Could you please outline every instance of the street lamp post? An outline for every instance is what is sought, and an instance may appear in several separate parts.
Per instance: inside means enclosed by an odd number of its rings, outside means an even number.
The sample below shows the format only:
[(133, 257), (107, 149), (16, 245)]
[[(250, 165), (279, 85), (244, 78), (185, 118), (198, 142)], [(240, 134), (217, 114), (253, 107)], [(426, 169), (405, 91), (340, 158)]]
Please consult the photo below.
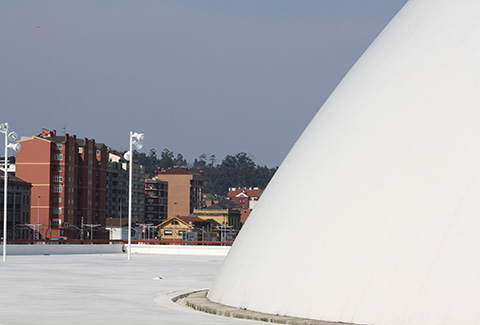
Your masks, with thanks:
[(12, 149), (17, 153), (20, 149), (20, 144), (9, 144), (8, 141), (15, 141), (18, 137), (17, 133), (10, 131), (9, 133), (9, 126), (7, 122), (0, 124), (0, 132), (5, 134), (5, 158), (4, 181), (4, 198), (3, 233), (3, 262), (7, 261), (6, 260), (6, 247), (7, 241), (6, 243), (7, 233), (7, 201), (8, 195), (7, 197), (8, 181), (8, 148)]
[(131, 258), (131, 233), (132, 211), (132, 177), (133, 171), (132, 173), (133, 157), (133, 144), (139, 151), (143, 147), (144, 135), (143, 133), (139, 133), (130, 131), (129, 151), (125, 154), (125, 158), (129, 161), (129, 204), (128, 227), (128, 251), (127, 249), (128, 260), (132, 259)]
[(39, 220), (39, 214), (40, 200), (40, 196), (38, 196), (37, 203), (37, 223), (35, 225), (35, 237), (37, 240), (41, 238), (39, 238), (39, 234), (40, 228), (37, 234), (36, 230), (37, 226), (40, 227)]
[(174, 208), (173, 225), (173, 238), (174, 242), (176, 238), (176, 233), (175, 235), (176, 229), (176, 203), (177, 205), (176, 201), (174, 204)]

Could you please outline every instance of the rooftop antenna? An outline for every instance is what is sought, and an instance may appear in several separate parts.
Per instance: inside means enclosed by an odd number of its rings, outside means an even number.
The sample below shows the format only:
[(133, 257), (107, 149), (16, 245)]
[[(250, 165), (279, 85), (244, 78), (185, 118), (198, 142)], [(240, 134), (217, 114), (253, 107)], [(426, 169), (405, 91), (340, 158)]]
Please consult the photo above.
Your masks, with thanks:
[(66, 125), (65, 123), (63, 129), (64, 135), (66, 135)]

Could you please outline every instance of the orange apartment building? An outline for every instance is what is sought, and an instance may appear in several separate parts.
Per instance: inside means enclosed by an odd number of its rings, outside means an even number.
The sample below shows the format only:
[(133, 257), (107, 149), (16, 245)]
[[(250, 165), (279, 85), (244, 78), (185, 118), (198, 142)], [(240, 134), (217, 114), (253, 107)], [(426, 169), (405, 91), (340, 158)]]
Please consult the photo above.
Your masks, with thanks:
[(168, 218), (178, 215), (188, 216), (192, 214), (194, 210), (202, 207), (203, 190), (205, 181), (205, 178), (202, 173), (196, 172), (184, 167), (172, 167), (174, 168), (158, 170), (155, 176), (157, 179), (168, 182)]
[[(75, 135), (56, 136), (56, 131), (42, 130), (42, 134), (20, 140), (23, 149), (16, 154), (16, 176), (32, 184), (31, 197), (36, 199), (31, 201), (31, 215), (37, 215), (37, 210), (42, 225), (41, 238), (51, 238), (61, 236), (66, 236), (70, 238), (92, 238), (92, 234), (88, 235), (94, 225), (101, 229), (105, 227), (106, 207), (107, 147), (103, 144), (96, 143), (93, 139), (77, 139)], [(108, 232), (97, 231), (94, 238), (108, 238)]]

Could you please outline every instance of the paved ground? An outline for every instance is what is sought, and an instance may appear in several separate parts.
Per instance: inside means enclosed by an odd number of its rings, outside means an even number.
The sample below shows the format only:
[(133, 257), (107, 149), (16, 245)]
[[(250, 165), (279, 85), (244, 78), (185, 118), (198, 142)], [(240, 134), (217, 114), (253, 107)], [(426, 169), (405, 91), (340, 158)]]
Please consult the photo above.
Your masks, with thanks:
[(185, 308), (173, 303), (170, 298), (180, 294), (210, 287), (225, 257), (209, 256), (143, 255), (132, 254), (132, 260), (128, 261), (126, 254), (92, 254), (88, 255), (51, 255), (7, 256), (7, 262), (0, 264), (0, 325), (27, 324), (187, 324), (209, 325), (266, 324), (262, 322), (236, 319), (211, 315)]

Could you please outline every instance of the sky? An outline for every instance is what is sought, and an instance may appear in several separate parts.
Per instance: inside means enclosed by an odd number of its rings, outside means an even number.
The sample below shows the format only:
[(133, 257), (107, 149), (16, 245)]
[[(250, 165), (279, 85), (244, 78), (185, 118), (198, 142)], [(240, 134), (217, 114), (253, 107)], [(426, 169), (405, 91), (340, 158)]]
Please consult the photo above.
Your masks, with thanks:
[(180, 153), (190, 162), (203, 153), (216, 156), (219, 163), (226, 156), (246, 151), (258, 165), (279, 166), (307, 125), (346, 73), (407, 0), (127, 0), (0, 0), (0, 123), (5, 121), (21, 136), (32, 136), (40, 133), (43, 128), (94, 140), (117, 150), (128, 150), (130, 131), (145, 133), (144, 153), (155, 148), (158, 156), (165, 147), (176, 154)]

